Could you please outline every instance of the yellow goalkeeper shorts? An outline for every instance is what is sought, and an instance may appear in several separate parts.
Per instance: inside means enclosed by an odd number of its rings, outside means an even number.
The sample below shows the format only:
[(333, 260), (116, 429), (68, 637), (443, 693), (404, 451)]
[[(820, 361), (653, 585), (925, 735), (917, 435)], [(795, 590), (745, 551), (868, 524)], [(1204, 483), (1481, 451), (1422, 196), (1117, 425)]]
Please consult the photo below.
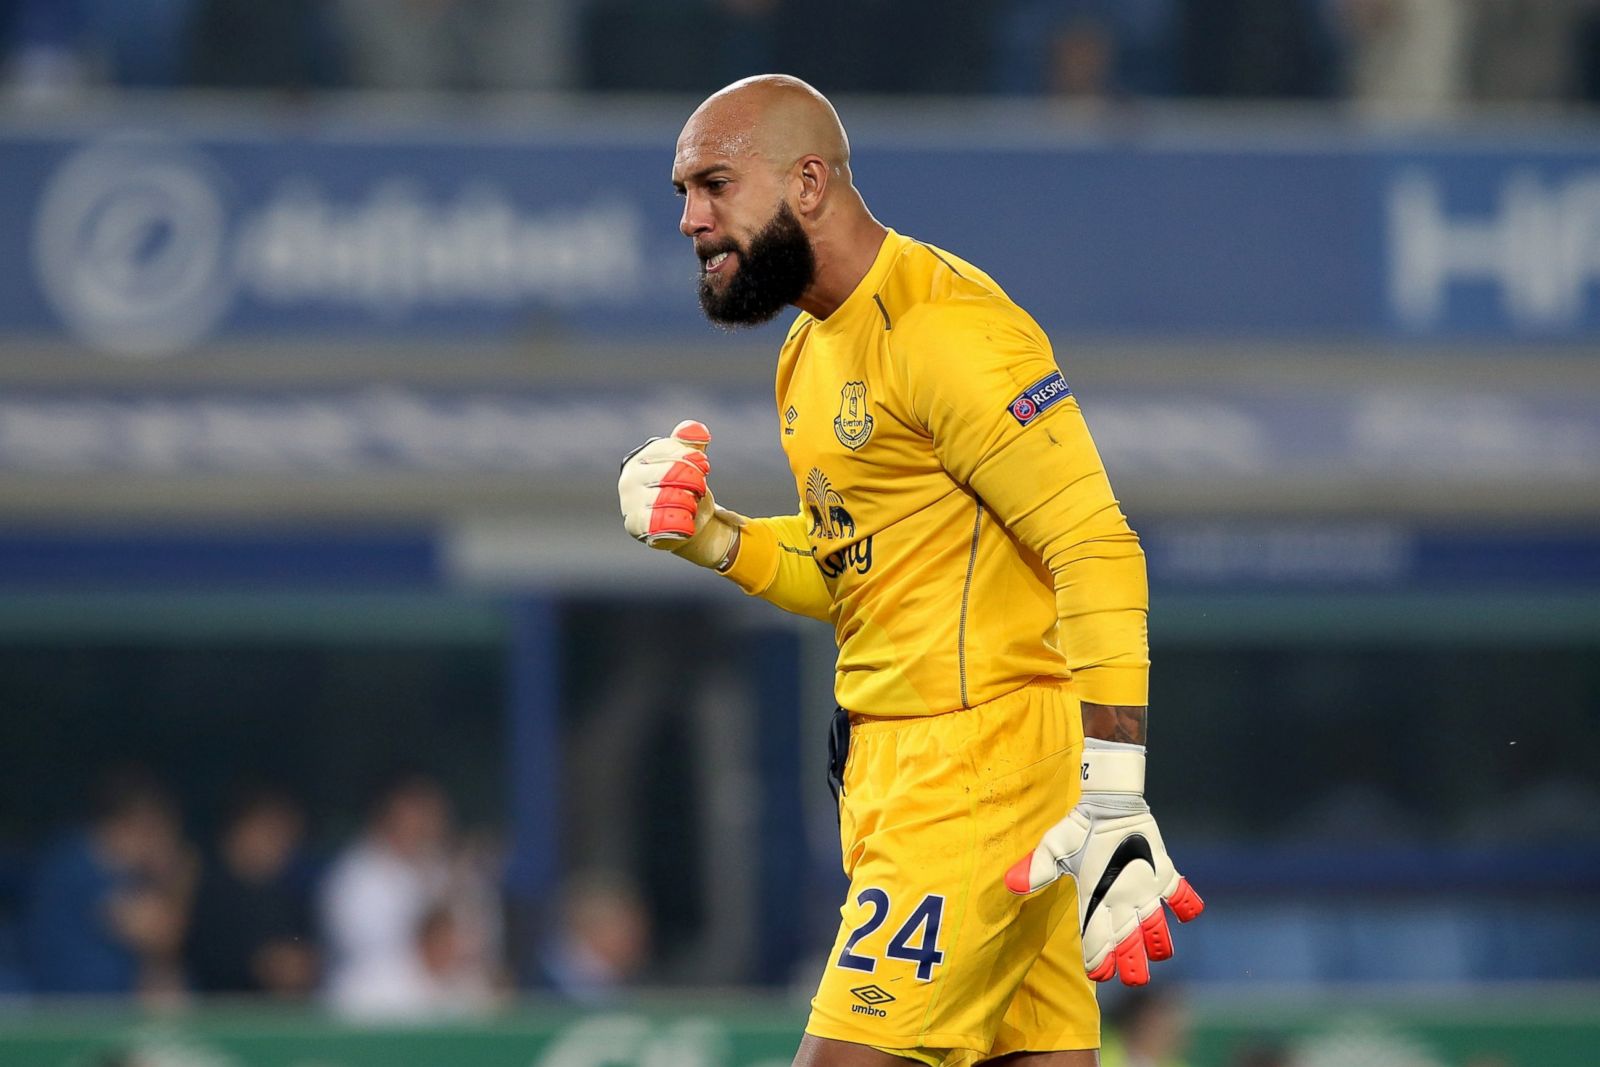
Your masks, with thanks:
[(1100, 1016), (1082, 958), (1074, 882), (1067, 877), (1029, 897), (1014, 896), (1003, 883), (1005, 872), (1078, 802), (1082, 739), (1080, 708), (1069, 683), (1043, 679), (970, 710), (918, 718), (852, 720), (840, 807), (844, 868), (851, 881), (838, 932), (805, 1029), (811, 1035), (868, 1045), (940, 1067), (955, 1067), (1014, 1052), (1098, 1048)]

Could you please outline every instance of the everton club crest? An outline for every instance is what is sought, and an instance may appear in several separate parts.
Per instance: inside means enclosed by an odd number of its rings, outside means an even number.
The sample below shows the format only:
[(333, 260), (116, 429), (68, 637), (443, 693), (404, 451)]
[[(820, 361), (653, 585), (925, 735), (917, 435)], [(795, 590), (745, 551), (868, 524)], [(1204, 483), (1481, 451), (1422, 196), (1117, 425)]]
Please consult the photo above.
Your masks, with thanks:
[(873, 416), (868, 413), (868, 402), (867, 387), (864, 381), (846, 382), (841, 391), (841, 405), (839, 413), (834, 422), (835, 435), (844, 445), (854, 451), (862, 447), (871, 436), (874, 423)]

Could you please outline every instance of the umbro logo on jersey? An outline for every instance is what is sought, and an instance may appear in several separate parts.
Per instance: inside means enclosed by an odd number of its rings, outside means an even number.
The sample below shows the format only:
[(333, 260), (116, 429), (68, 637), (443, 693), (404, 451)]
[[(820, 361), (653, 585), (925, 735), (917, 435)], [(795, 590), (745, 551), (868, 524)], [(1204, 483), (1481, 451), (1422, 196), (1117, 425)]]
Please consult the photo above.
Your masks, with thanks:
[(796, 408), (791, 404), (784, 413), (784, 417), (785, 427), (784, 431), (785, 435), (794, 435), (793, 423), (797, 420), (799, 414)]
[(850, 993), (863, 1003), (851, 1005), (853, 1013), (883, 1018), (887, 1016), (887, 1012), (880, 1005), (893, 1002), (896, 998), (880, 987), (874, 984), (850, 989)]
[(1008, 409), (1020, 425), (1026, 425), (1050, 407), (1071, 395), (1071, 390), (1062, 373), (1057, 370), (1025, 390), (1009, 404)]

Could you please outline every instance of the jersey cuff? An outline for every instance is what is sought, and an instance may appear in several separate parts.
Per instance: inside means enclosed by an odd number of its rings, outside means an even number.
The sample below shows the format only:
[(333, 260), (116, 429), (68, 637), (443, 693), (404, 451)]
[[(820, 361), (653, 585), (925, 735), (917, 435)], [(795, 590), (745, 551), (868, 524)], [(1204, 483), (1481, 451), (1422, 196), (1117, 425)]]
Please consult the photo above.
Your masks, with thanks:
[(1075, 694), (1083, 702), (1115, 706), (1139, 707), (1148, 705), (1148, 679), (1149, 671), (1147, 666), (1124, 666), (1108, 664), (1074, 670), (1072, 677)]
[(749, 522), (741, 527), (738, 554), (732, 565), (720, 573), (750, 595), (760, 595), (770, 588), (777, 575), (779, 563), (779, 550), (777, 537), (774, 531), (759, 522)]

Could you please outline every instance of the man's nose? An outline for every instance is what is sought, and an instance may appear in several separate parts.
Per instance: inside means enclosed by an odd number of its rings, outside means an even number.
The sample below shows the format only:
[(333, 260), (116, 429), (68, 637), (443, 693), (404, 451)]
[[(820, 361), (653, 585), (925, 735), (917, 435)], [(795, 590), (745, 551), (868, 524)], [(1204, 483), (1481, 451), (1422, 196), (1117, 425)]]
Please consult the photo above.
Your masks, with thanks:
[(692, 192), (686, 196), (683, 213), (680, 222), (680, 232), (691, 238), (711, 232), (712, 226), (711, 215), (703, 198), (696, 197)]

